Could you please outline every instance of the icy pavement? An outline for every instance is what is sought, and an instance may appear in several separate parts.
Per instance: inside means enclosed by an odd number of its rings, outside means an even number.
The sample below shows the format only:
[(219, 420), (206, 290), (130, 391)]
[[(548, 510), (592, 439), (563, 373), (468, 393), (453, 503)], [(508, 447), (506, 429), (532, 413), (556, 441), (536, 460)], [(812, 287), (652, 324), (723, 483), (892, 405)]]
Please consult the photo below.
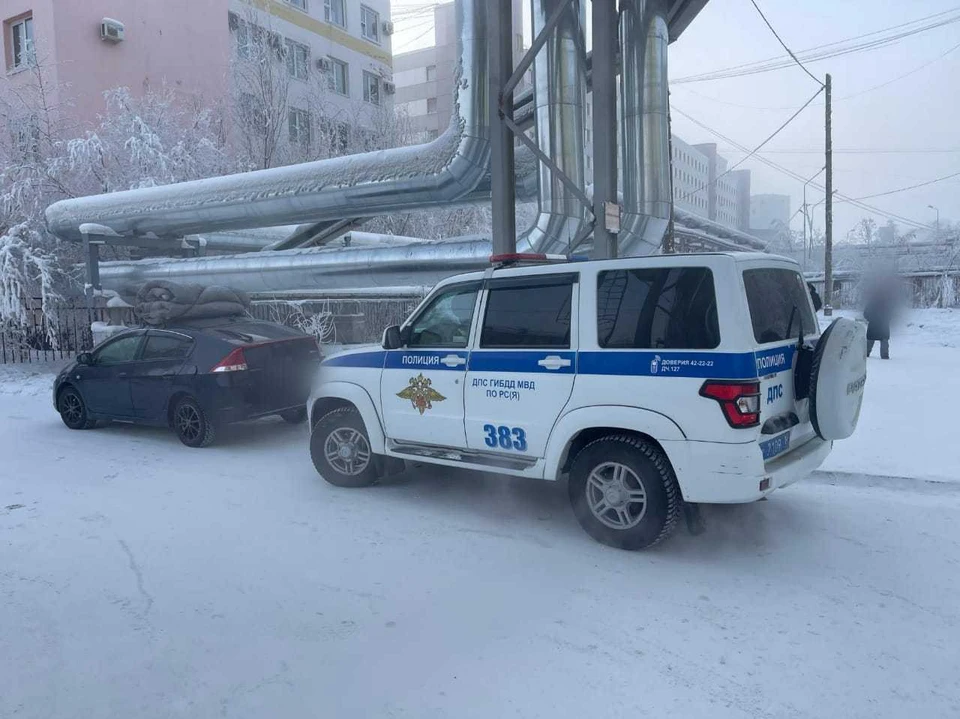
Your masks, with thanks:
[[(34, 368), (34, 377), (4, 369), (0, 383), (0, 717), (463, 717), (556, 717), (853, 718), (952, 717), (960, 715), (960, 484), (822, 473), (754, 505), (707, 509), (707, 534), (692, 538), (683, 531), (653, 552), (630, 554), (593, 543), (575, 524), (563, 485), (418, 468), (381, 487), (339, 490), (318, 479), (307, 456), (305, 429), (270, 420), (240, 427), (209, 450), (188, 450), (165, 431), (116, 425), (83, 433), (63, 428), (48, 398), (49, 376)], [(893, 343), (893, 361), (871, 363), (870, 390), (881, 397), (889, 380), (926, 387), (943, 379), (906, 361), (912, 345), (925, 363), (951, 349), (906, 340)], [(896, 467), (898, 449), (881, 433), (861, 449), (840, 444), (830, 462)], [(916, 457), (903, 465), (949, 478), (950, 465), (934, 466), (926, 441), (928, 410), (906, 429)], [(883, 431), (890, 420), (874, 416), (887, 400), (865, 406), (863, 424)], [(955, 401), (948, 393), (926, 389), (939, 408)]]

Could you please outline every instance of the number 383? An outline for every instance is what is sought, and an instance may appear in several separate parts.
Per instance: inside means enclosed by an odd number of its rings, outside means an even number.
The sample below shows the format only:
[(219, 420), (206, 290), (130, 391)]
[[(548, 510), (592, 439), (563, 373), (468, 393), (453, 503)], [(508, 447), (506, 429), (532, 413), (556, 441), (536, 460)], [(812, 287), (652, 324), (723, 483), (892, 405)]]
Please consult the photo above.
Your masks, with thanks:
[(522, 452), (527, 450), (526, 434), (524, 429), (520, 428), (512, 428), (505, 426), (495, 426), (491, 424), (487, 424), (482, 428), (486, 434), (484, 441), (488, 447), (520, 451)]

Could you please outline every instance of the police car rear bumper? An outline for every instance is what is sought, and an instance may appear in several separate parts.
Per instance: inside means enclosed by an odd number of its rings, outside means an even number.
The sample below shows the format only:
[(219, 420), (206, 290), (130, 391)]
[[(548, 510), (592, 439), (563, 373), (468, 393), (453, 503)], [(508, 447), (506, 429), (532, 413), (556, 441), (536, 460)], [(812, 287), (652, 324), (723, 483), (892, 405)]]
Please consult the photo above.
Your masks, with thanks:
[(666, 441), (663, 445), (674, 467), (683, 497), (687, 502), (728, 504), (753, 502), (808, 475), (819, 467), (830, 453), (833, 443), (814, 437), (801, 446), (765, 464), (759, 446), (755, 443), (741, 444), (683, 441)]

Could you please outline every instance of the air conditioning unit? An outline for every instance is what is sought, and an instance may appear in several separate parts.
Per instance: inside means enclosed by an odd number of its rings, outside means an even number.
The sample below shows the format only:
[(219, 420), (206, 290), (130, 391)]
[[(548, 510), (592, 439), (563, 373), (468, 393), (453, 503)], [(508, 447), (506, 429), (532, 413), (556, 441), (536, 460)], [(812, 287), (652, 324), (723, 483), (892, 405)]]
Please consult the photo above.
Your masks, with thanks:
[(384, 35), (392, 35), (394, 32), (394, 23), (391, 21), (384, 21), (382, 24), (382, 31)]
[(393, 82), (385, 81), (383, 84), (384, 90), (386, 94), (392, 95), (396, 92), (396, 87)]
[(100, 33), (101, 40), (116, 43), (120, 42), (124, 40), (125, 32), (124, 24), (120, 21), (105, 17), (101, 20)]
[(330, 72), (332, 68), (332, 64), (330, 60), (326, 58), (319, 58), (316, 62), (317, 69), (322, 73)]

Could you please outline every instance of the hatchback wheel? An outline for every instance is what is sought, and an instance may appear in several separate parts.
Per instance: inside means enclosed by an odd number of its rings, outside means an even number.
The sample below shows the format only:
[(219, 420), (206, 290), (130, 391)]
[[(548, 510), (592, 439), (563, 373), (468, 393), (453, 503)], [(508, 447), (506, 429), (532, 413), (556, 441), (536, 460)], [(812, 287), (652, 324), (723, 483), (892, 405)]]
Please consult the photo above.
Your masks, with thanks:
[(85, 404), (79, 392), (72, 387), (68, 388), (61, 392), (57, 405), (62, 421), (68, 428), (76, 430), (90, 429), (95, 427), (98, 422), (89, 418)]
[(335, 486), (348, 487), (359, 487), (371, 485), (379, 478), (362, 418), (354, 407), (344, 407), (330, 411), (318, 420), (311, 433), (311, 457), (318, 472), (324, 479)]
[(206, 447), (214, 441), (216, 429), (213, 423), (193, 397), (184, 397), (178, 401), (173, 412), (173, 428), (182, 443), (189, 447), (196, 448)]
[(601, 543), (624, 549), (635, 550), (652, 546), (667, 537), (677, 523), (681, 505), (681, 496), (674, 472), (662, 450), (654, 444), (630, 435), (616, 435), (595, 440), (582, 449), (575, 458), (570, 472), (569, 493), (574, 512), (585, 531)]

